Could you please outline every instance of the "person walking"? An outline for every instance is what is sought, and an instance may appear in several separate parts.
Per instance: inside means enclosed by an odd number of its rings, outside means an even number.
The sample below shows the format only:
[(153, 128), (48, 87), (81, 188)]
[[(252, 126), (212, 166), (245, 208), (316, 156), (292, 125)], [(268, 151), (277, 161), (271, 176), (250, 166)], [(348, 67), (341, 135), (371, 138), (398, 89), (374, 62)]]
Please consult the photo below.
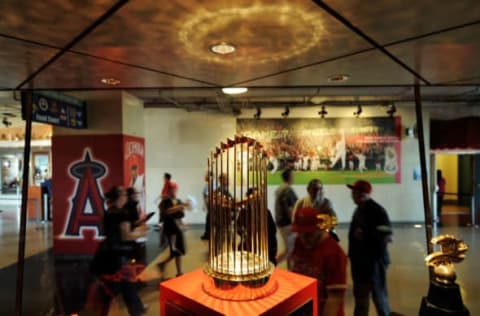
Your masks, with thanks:
[(282, 178), (283, 184), (279, 186), (275, 192), (275, 222), (279, 230), (284, 247), (282, 252), (278, 253), (276, 260), (278, 264), (286, 258), (288, 251), (288, 241), (291, 231), (291, 226), (294, 206), (298, 199), (295, 192), (291, 186), (294, 179), (293, 174), (293, 170), (287, 169), (282, 172)]
[(308, 206), (307, 208), (300, 208), (296, 211), (292, 227), (292, 231), (298, 234), (296, 238), (294, 247), (292, 253), (289, 257), (289, 266), (291, 271), (312, 277), (317, 279), (318, 293), (318, 316), (344, 316), (344, 297), (347, 286), (346, 275), (347, 258), (343, 250), (338, 243), (330, 236), (326, 222), (331, 221), (330, 215), (322, 214), (318, 214), (317, 210)]
[(132, 227), (133, 228), (137, 226), (140, 220), (140, 210), (139, 205), (138, 192), (133, 187), (129, 187), (126, 189), (127, 197), (127, 201), (124, 207), (127, 212), (127, 215)]
[(336, 217), (336, 213), (333, 209), (333, 206), (330, 200), (324, 196), (324, 190), (323, 183), (318, 179), (312, 179), (307, 186), (307, 191), (308, 195), (297, 201), (294, 207), (293, 214), (293, 218), (295, 213), (299, 208), (312, 207), (316, 209), (318, 213), (323, 214), (327, 214)]
[[(307, 186), (307, 191), (308, 195), (301, 199), (297, 201), (294, 207), (293, 213), (295, 214), (297, 209), (301, 208), (310, 207), (316, 209), (319, 214), (326, 214), (331, 216), (337, 219), (337, 215), (333, 208), (332, 202), (327, 198), (325, 197), (323, 183), (318, 179), (312, 179)], [(334, 229), (330, 230), (330, 234), (335, 240), (339, 241), (339, 238)]]
[(180, 200), (176, 198), (176, 190), (168, 193), (167, 197), (162, 200), (159, 206), (163, 221), (163, 233), (168, 242), (170, 253), (169, 257), (165, 260), (157, 264), (158, 267), (163, 276), (165, 265), (174, 258), (178, 277), (183, 274), (182, 267), (182, 256), (186, 254), (185, 240), (180, 219), (184, 217), (185, 208), (189, 207), (190, 203), (184, 203)]
[[(209, 240), (210, 236), (210, 214), (208, 205), (209, 193), (209, 180), (212, 176), (213, 178), (213, 173), (210, 171), (205, 174), (205, 185), (202, 193), (204, 201), (204, 209), (206, 212), (206, 220), (205, 229), (203, 235), (199, 238), (202, 240)], [(215, 181), (213, 181), (213, 190), (217, 189), (216, 188)]]
[[(252, 229), (252, 223), (259, 218), (256, 218), (258, 214), (250, 201), (255, 199), (258, 192), (257, 188), (253, 187), (248, 189), (246, 193), (246, 206), (241, 209), (236, 220), (236, 230), (240, 237), (240, 242), (237, 248), (240, 251), (251, 251), (254, 247), (254, 235)], [(267, 216), (266, 221), (266, 225), (268, 245), (268, 259), (272, 264), (277, 265), (276, 255), (278, 250), (276, 235), (277, 231), (274, 219), (269, 209), (265, 210)]]
[(441, 226), (442, 224), (442, 211), (444, 198), (446, 191), (446, 181), (444, 177), (442, 176), (442, 172), (441, 170), (437, 170), (437, 188), (438, 186), (437, 195), (437, 215), (438, 225)]
[(386, 276), (387, 268), (390, 262), (387, 245), (391, 241), (392, 231), (389, 218), (385, 209), (371, 198), (372, 186), (368, 181), (362, 180), (358, 180), (352, 185), (347, 185), (351, 190), (352, 198), (357, 207), (354, 212), (350, 226), (349, 233), (349, 246), (348, 253), (351, 264), (351, 273), (353, 281), (353, 288), (355, 304), (354, 311), (354, 316), (368, 316), (369, 306), (369, 298), (371, 293), (378, 316), (386, 316), (390, 315), (390, 309), (388, 300)]
[[(178, 190), (178, 186), (177, 183), (172, 180), (172, 177), (170, 173), (164, 173), (164, 182), (160, 195), (160, 203), (165, 199), (171, 198), (173, 193), (175, 196)], [(163, 225), (161, 225), (162, 221), (163, 221), (161, 212), (159, 207), (158, 222), (156, 225), (157, 228), (159, 228)]]
[(142, 302), (138, 294), (136, 287), (136, 272), (137, 268), (134, 260), (134, 245), (137, 238), (145, 236), (148, 230), (144, 222), (133, 229), (127, 212), (124, 207), (127, 201), (127, 194), (125, 189), (121, 186), (115, 186), (105, 194), (108, 207), (103, 219), (105, 239), (100, 245), (94, 257), (91, 268), (92, 273), (96, 275), (101, 285), (101, 291), (99, 291), (101, 297), (99, 306), (93, 306), (97, 310), (98, 314), (104, 316), (108, 315), (111, 302), (117, 295), (121, 293), (128, 310), (129, 314), (133, 316), (142, 315), (146, 312), (146, 307)]

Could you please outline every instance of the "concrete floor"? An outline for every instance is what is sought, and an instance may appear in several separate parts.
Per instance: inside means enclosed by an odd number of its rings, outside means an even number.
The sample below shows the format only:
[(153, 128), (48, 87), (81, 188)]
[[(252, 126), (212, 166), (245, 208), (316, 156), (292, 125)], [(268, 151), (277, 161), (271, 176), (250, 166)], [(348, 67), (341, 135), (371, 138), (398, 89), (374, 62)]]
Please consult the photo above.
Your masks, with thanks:
[[(49, 250), (52, 244), (51, 229), (50, 224), (39, 224), (34, 222), (29, 224), (27, 232), (27, 258), (25, 270), (24, 315), (59, 315), (53, 311), (63, 310), (65, 314), (80, 312), (81, 304), (85, 296), (85, 275), (88, 270), (88, 263), (65, 264), (56, 260)], [(427, 295), (428, 285), (428, 273), (423, 261), (426, 253), (424, 228), (415, 228), (412, 224), (395, 225), (394, 241), (390, 246), (392, 264), (388, 272), (388, 282), (391, 307), (393, 311), (410, 316), (417, 315), (422, 296)], [(16, 208), (0, 207), (0, 247), (0, 277), (2, 281), (0, 287), (0, 315), (13, 315), (15, 288), (15, 265), (17, 253), (18, 218)], [(443, 227), (433, 233), (435, 235), (448, 233), (464, 239), (470, 247), (466, 260), (457, 266), (457, 275), (464, 302), (472, 315), (480, 315), (480, 274), (477, 274), (480, 268), (480, 229), (471, 227)], [(145, 303), (150, 305), (148, 315), (159, 315), (159, 299), (158, 284), (160, 276), (155, 264), (167, 256), (168, 251), (159, 252), (157, 234), (152, 228), (147, 245), (147, 259), (148, 265), (141, 277), (148, 283), (139, 291)], [(189, 272), (203, 265), (206, 260), (208, 244), (199, 238), (202, 233), (202, 227), (193, 225), (186, 233), (187, 243), (187, 254), (184, 258), (184, 272)], [(351, 281), (349, 281), (346, 299), (346, 315), (352, 315), (353, 302)], [(127, 315), (120, 298), (112, 307), (110, 315)], [(343, 248), (347, 248), (347, 232), (348, 228), (345, 224), (337, 229)], [(174, 277), (175, 271), (173, 261), (166, 269), (164, 277)], [(370, 314), (374, 315), (372, 304)], [(286, 268), (282, 263), (278, 268)]]

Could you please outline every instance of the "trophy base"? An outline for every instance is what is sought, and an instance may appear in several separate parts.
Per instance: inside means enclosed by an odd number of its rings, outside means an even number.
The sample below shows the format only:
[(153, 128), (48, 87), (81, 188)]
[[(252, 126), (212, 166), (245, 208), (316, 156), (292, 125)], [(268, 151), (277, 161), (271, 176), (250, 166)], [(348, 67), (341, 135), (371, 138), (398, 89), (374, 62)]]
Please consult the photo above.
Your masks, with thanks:
[(428, 297), (423, 297), (419, 314), (419, 316), (470, 316), (469, 312), (463, 304), (459, 286), (455, 283), (446, 285), (435, 281), (430, 282)]
[(213, 297), (224, 300), (237, 301), (249, 301), (263, 298), (270, 295), (276, 291), (278, 287), (277, 282), (271, 277), (274, 267), (272, 264), (269, 269), (260, 275), (245, 277), (244, 275), (243, 279), (214, 273), (206, 267), (204, 270), (204, 279), (202, 283), (202, 289), (208, 294)]

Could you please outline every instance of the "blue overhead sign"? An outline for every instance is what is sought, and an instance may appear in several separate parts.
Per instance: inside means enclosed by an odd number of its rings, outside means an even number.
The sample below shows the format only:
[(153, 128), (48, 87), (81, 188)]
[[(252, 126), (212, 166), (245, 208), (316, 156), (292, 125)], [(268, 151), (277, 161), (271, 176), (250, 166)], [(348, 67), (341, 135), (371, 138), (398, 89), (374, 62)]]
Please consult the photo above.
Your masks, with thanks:
[[(47, 91), (34, 91), (32, 94), (32, 121), (70, 128), (83, 129), (87, 128), (87, 119), (86, 106), (85, 102), (69, 96), (55, 92)], [(22, 92), (22, 114), (25, 108), (25, 103), (27, 99), (25, 94), (26, 92)]]

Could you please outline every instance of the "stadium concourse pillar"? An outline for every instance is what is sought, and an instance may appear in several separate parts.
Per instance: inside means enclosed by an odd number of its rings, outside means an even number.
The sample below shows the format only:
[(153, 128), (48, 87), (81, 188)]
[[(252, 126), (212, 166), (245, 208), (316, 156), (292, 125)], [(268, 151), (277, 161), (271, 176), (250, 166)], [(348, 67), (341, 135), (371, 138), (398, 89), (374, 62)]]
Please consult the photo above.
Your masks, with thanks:
[(119, 91), (95, 91), (97, 92), (79, 93), (72, 96), (87, 102), (87, 129), (68, 129), (55, 126), (53, 130), (52, 145), (53, 177), (53, 227), (54, 235), (53, 250), (56, 255), (86, 255), (94, 253), (98, 244), (103, 238), (102, 218), (106, 207), (104, 198), (105, 192), (115, 185), (134, 186), (140, 194), (140, 198), (144, 199), (145, 150), (143, 134), (143, 101), (125, 92)]

